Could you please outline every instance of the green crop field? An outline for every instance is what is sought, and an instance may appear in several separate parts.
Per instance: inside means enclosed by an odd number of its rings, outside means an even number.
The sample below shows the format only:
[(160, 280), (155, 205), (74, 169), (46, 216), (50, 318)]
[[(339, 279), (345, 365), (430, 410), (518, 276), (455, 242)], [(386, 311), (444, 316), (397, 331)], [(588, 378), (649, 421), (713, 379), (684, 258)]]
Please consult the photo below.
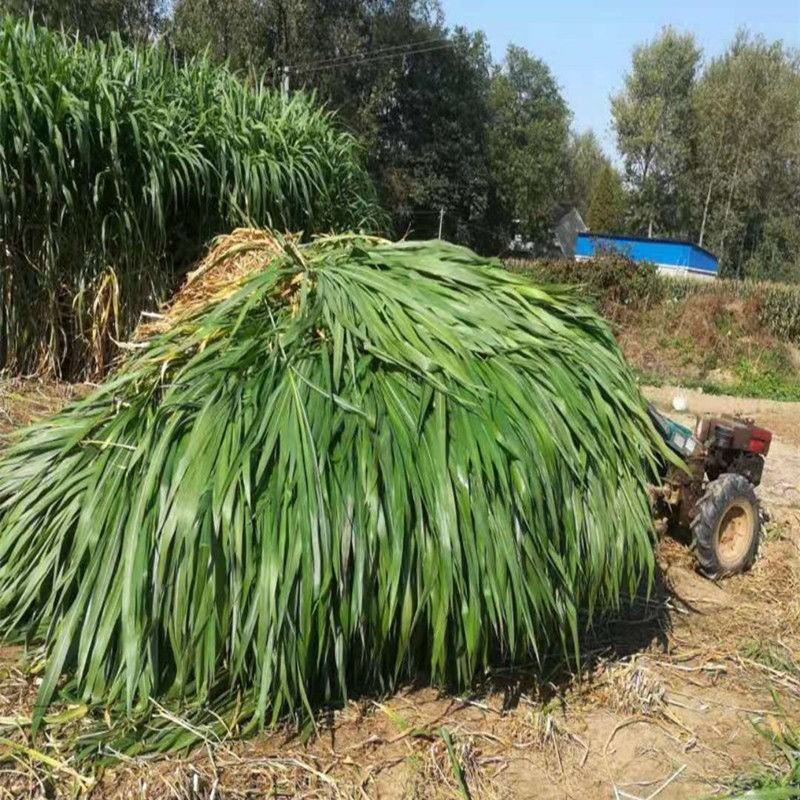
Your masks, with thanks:
[(118, 41), (86, 43), (8, 17), (0, 21), (0, 321), (0, 366), (23, 372), (45, 371), (72, 379), (94, 374), (108, 366), (116, 341), (128, 337), (142, 310), (154, 310), (176, 286), (176, 279), (211, 237), (241, 224), (267, 225), (308, 234), (343, 229), (375, 229), (383, 220), (355, 138), (336, 129), (333, 118), (310, 97), (297, 92), (288, 102), (272, 91), (243, 83), (227, 70), (199, 58), (178, 66), (165, 50), (125, 47)]

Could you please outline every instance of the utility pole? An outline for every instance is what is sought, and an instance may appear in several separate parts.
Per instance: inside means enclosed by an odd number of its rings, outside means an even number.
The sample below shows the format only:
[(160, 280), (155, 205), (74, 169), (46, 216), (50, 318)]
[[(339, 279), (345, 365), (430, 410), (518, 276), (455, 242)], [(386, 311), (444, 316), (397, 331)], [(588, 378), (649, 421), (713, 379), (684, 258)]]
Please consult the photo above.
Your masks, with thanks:
[(287, 66), (283, 66), (282, 71), (281, 91), (284, 99), (288, 99), (290, 88), (290, 68)]
[(438, 234), (438, 239), (440, 240), (442, 239), (442, 235), (444, 215), (444, 209), (443, 205), (440, 209), (439, 219)]

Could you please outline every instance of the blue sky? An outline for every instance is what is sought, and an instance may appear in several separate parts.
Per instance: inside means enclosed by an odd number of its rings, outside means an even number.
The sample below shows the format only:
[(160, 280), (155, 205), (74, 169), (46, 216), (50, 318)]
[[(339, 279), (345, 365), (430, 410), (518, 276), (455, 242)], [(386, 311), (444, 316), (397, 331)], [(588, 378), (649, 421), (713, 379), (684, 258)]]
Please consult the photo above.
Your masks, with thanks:
[(462, 25), (470, 29), (482, 29), (487, 35), (495, 59), (500, 61), (508, 42), (523, 46), (550, 66), (573, 113), (573, 126), (577, 131), (593, 127), (611, 156), (614, 151), (614, 138), (610, 126), (609, 96), (620, 88), (635, 45), (652, 38), (667, 24), (694, 33), (707, 59), (722, 52), (739, 27), (746, 26), (752, 31), (800, 48), (800, 0), (614, 0), (610, 2), (582, 0), (552, 0), (546, 3), (521, 0), (442, 0), (448, 26)]

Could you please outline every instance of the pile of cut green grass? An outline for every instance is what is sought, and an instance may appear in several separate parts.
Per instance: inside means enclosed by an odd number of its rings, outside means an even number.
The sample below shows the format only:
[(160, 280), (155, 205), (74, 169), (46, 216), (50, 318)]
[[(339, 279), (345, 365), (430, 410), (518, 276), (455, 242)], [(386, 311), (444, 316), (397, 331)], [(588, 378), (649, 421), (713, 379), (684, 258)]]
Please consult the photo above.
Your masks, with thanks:
[[(77, 698), (118, 718), (147, 719), (154, 698), (192, 719), (222, 711), (226, 725), (268, 723), (370, 690), (389, 691), (398, 681), (419, 676), (463, 689), (490, 664), (555, 656), (577, 658), (580, 633), (595, 617), (646, 586), (654, 567), (647, 485), (663, 453), (632, 376), (605, 322), (571, 290), (544, 290), (463, 248), (437, 242), (395, 244), (358, 237), (327, 238), (305, 245), (244, 229), (220, 241), (188, 289), (106, 383), (59, 414), (26, 430), (0, 460), (0, 635), (44, 643), (46, 662), (35, 725), (55, 698)], [(125, 722), (122, 746), (172, 748), (193, 738), (183, 727), (155, 733)]]

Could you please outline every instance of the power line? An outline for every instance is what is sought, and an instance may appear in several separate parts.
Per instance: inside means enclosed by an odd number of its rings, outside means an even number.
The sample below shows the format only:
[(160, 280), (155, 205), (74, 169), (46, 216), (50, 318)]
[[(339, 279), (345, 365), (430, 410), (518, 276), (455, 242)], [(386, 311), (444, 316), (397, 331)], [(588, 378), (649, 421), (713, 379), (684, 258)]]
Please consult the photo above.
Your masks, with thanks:
[(344, 57), (302, 65), (290, 66), (285, 68), (295, 74), (300, 74), (356, 65), (411, 55), (415, 55), (433, 52), (451, 47), (453, 43), (447, 40), (441, 40), (437, 42), (410, 44), (394, 47), (395, 52), (385, 52), (390, 49), (371, 51), (366, 51), (362, 54), (354, 54)]
[(416, 42), (408, 42), (385, 46), (369, 50), (360, 51), (344, 55), (336, 56), (314, 62), (309, 62), (304, 64), (288, 65), (288, 69), (301, 69), (334, 63), (340, 61), (372, 56), (390, 51), (418, 47), (424, 47), (429, 45), (451, 43), (448, 39), (439, 37), (435, 39), (423, 40)]
[(331, 65), (337, 65), (338, 63), (367, 58), (389, 52), (442, 44), (443, 45), (451, 45), (450, 39), (441, 38), (389, 45), (369, 50), (365, 50), (343, 55), (333, 57), (303, 64), (289, 65), (288, 68), (292, 70), (304, 70), (308, 68)]
[(294, 71), (299, 75), (343, 67), (348, 67), (371, 63), (395, 58), (415, 55), (419, 55), (446, 49), (449, 45), (445, 46), (439, 46), (422, 49), (403, 51), (386, 55), (368, 58), (358, 59), (346, 62), (317, 67), (310, 67), (302, 70)]

